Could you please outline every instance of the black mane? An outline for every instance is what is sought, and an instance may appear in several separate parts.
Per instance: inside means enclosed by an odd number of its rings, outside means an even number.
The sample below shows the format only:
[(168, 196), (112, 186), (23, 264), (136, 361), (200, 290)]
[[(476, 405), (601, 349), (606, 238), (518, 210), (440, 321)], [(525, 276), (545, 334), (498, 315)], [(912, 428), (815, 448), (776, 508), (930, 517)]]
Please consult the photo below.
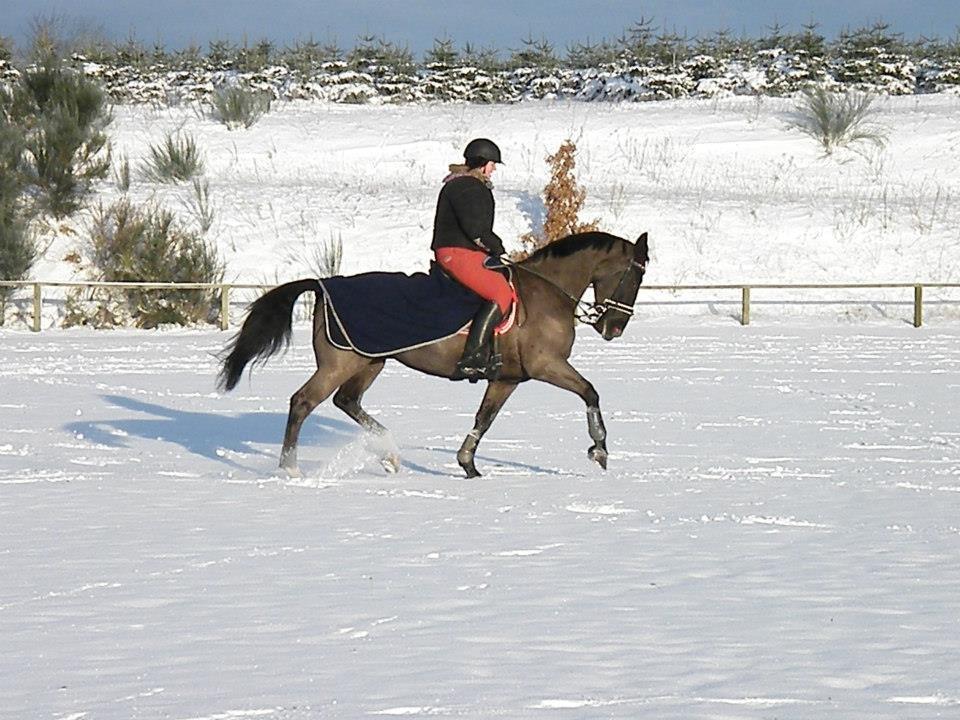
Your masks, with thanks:
[(568, 257), (583, 250), (594, 249), (609, 252), (616, 244), (627, 242), (621, 238), (605, 232), (593, 231), (570, 235), (555, 241), (538, 250), (527, 259), (527, 261), (534, 261), (547, 258), (559, 258)]

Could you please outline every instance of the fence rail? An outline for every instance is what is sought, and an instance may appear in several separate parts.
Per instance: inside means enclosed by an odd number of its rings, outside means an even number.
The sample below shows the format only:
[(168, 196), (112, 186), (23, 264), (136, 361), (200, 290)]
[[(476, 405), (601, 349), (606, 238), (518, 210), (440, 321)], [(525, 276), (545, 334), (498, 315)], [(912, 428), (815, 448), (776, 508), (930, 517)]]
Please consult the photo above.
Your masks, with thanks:
[[(755, 283), (749, 284), (659, 285), (647, 285), (640, 288), (642, 292), (662, 291), (737, 290), (741, 295), (741, 325), (750, 324), (752, 290), (823, 290), (910, 289), (913, 295), (913, 326), (920, 327), (923, 322), (923, 297), (925, 288), (960, 288), (960, 283), (832, 283), (786, 284)], [(220, 329), (225, 330), (230, 328), (229, 299), (232, 290), (269, 289), (275, 285), (261, 284), (204, 283), (116, 282), (22, 281), (0, 281), (0, 287), (23, 288), (33, 287), (32, 331), (41, 332), (43, 288), (103, 288), (157, 290), (212, 290), (220, 292)]]

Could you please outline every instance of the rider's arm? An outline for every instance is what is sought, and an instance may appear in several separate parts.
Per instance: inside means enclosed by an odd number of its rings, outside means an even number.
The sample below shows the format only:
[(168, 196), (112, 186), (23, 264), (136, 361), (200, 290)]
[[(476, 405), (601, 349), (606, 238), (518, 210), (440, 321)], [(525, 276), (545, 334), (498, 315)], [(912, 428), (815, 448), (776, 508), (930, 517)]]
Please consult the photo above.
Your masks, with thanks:
[(494, 202), (492, 194), (488, 189), (478, 182), (464, 183), (460, 190), (452, 200), (453, 208), (460, 226), (469, 238), (477, 240), (492, 254), (496, 256), (504, 255), (505, 251), (502, 241), (492, 228), (494, 216)]

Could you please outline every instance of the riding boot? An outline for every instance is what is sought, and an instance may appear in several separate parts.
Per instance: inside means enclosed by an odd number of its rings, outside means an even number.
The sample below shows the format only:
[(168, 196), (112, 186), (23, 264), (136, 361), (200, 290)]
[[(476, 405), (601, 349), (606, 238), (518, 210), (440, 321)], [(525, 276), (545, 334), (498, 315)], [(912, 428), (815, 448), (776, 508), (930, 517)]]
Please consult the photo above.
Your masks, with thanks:
[(494, 330), (502, 318), (502, 313), (494, 301), (483, 305), (472, 321), (462, 356), (458, 362), (451, 379), (457, 380), (467, 379), (472, 383), (482, 379), (493, 380), (499, 376), (502, 361), (499, 354), (491, 351)]

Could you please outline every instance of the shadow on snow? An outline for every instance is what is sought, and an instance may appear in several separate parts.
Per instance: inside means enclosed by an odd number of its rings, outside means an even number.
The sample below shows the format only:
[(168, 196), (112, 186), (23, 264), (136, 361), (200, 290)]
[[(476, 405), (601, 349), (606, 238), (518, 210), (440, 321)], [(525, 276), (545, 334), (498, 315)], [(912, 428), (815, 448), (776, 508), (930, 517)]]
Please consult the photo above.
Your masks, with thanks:
[[(231, 452), (271, 457), (276, 454), (254, 447), (260, 444), (279, 446), (287, 414), (260, 412), (235, 415), (182, 410), (117, 395), (105, 395), (101, 398), (109, 405), (149, 416), (93, 421), (75, 421), (63, 426), (69, 433), (82, 433), (87, 440), (110, 447), (128, 448), (127, 436), (153, 441), (157, 440), (173, 443), (196, 455), (244, 469), (224, 454)], [(302, 436), (304, 442), (313, 446), (335, 447), (341, 444), (344, 438), (354, 438), (360, 430), (352, 424), (320, 416), (313, 416), (304, 426)]]
[[(82, 434), (86, 440), (111, 448), (129, 448), (128, 437), (176, 444), (192, 454), (243, 470), (250, 470), (228, 457), (229, 452), (275, 459), (275, 452), (262, 449), (259, 445), (279, 446), (287, 416), (283, 413), (256, 412), (237, 415), (182, 410), (118, 395), (104, 395), (100, 398), (108, 405), (147, 416), (100, 420), (75, 421), (64, 425), (64, 429), (71, 434)], [(301, 436), (301, 445), (335, 448), (358, 437), (362, 431), (353, 424), (313, 414), (305, 424)], [(487, 456), (477, 456), (495, 467), (509, 468), (544, 475), (567, 475), (555, 469)], [(458, 476), (444, 469), (427, 467), (404, 458), (401, 463), (411, 471), (434, 476), (453, 477)], [(456, 449), (421, 446), (420, 449), (455, 457)]]

